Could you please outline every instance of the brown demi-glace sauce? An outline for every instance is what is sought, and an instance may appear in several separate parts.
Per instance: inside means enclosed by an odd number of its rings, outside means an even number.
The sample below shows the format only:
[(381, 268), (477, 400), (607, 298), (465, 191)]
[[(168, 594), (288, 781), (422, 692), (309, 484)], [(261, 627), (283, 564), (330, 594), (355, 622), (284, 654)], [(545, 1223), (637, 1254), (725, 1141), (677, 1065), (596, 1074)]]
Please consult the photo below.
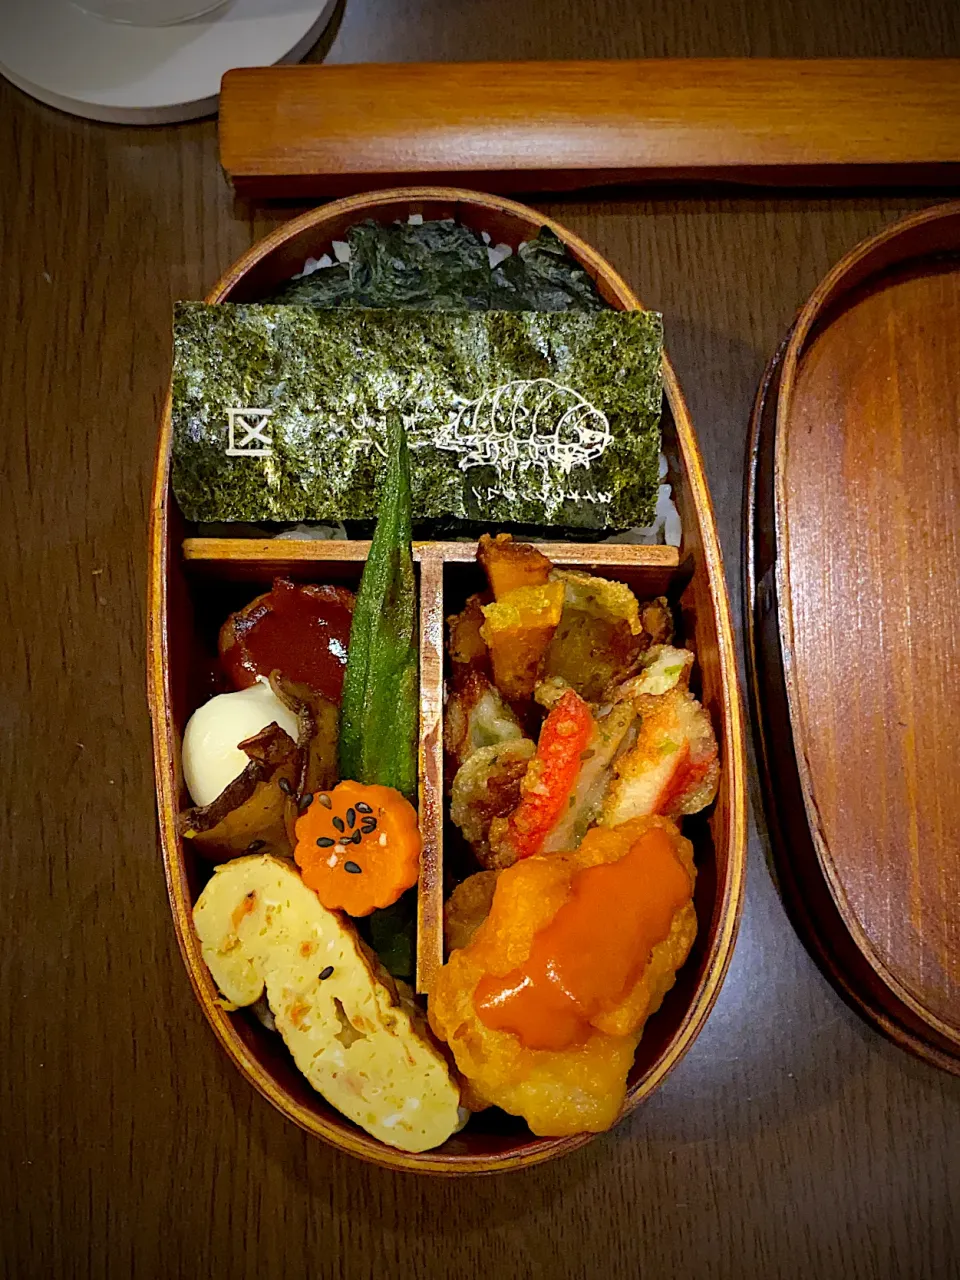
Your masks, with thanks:
[(253, 685), (258, 677), (278, 671), (285, 679), (307, 685), (312, 691), (340, 704), (355, 598), (352, 592), (342, 587), (296, 583), (279, 577), (269, 592), (262, 595), (227, 620), (220, 632), (220, 656), (225, 672), (237, 690)]

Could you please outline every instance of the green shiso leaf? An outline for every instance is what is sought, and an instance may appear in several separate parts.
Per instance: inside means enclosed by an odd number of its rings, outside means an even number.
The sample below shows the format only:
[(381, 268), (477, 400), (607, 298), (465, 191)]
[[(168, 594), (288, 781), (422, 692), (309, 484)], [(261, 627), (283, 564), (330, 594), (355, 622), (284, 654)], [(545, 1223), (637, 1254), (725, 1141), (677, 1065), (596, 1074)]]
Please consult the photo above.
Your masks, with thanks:
[[(175, 315), (173, 487), (186, 518), (199, 521), (373, 520), (390, 415), (403, 417), (412, 454), (412, 511), (417, 522), (447, 518), (501, 525), (506, 522), (587, 530), (612, 529), (653, 523), (660, 433), (662, 319), (649, 311), (455, 312), (343, 309), (333, 311), (280, 305), (178, 304)], [(230, 415), (243, 407), (270, 411), (265, 430), (270, 449), (255, 456), (227, 452)]]
[(380, 511), (354, 610), (342, 698), (339, 756), (341, 777), (394, 788), (415, 802), (417, 786), (418, 701), (418, 656), (416, 595), (411, 545), (411, 500), (409, 456), (402, 421), (394, 414), (389, 422), (389, 457), (380, 499)]

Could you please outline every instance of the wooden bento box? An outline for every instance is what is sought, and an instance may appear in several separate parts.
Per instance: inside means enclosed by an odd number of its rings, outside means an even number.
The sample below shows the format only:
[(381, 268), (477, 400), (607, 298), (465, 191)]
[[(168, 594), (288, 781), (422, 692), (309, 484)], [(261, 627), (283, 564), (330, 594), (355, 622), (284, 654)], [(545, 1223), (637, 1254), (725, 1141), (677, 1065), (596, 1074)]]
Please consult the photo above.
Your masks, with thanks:
[[(445, 1175), (494, 1172), (530, 1166), (581, 1147), (592, 1134), (556, 1139), (533, 1137), (522, 1122), (499, 1112), (484, 1112), (439, 1149), (415, 1156), (387, 1147), (335, 1112), (296, 1070), (279, 1037), (264, 1029), (249, 1011), (225, 1013), (200, 951), (190, 912), (212, 869), (179, 838), (176, 819), (185, 797), (179, 755), (184, 722), (201, 699), (199, 675), (215, 646), (218, 622), (281, 574), (305, 581), (357, 586), (369, 544), (362, 542), (311, 542), (193, 537), (170, 492), (172, 429), (169, 401), (161, 427), (151, 516), (148, 639), (148, 691), (152, 720), (161, 845), (177, 938), (195, 993), (220, 1042), (241, 1071), (285, 1116), (338, 1148), (384, 1166)], [(697, 654), (696, 689), (711, 716), (719, 744), (722, 775), (718, 797), (707, 812), (685, 822), (684, 831), (694, 843), (698, 874), (695, 899), (699, 933), (692, 953), (661, 1008), (647, 1025), (630, 1075), (624, 1115), (650, 1094), (689, 1048), (710, 1012), (730, 960), (741, 908), (745, 860), (745, 777), (743, 723), (724, 570), (697, 442), (676, 377), (664, 358), (663, 446), (683, 527), (682, 547), (556, 543), (541, 548), (558, 564), (622, 580), (642, 596), (665, 594), (672, 600), (681, 633)], [(447, 188), (408, 188), (340, 200), (292, 221), (252, 248), (220, 281), (206, 301), (255, 301), (325, 251), (355, 223), (368, 216), (385, 222), (419, 212), (426, 219), (451, 216), (514, 247), (549, 226), (596, 282), (602, 296), (617, 309), (640, 309), (641, 303), (615, 271), (591, 248), (560, 225), (513, 201)], [(417, 989), (426, 992), (443, 958), (442, 907), (444, 842), (442, 744), (445, 617), (460, 609), (479, 581), (472, 544), (427, 542), (415, 545), (420, 611), (420, 758), (419, 811), (424, 843), (419, 889)]]

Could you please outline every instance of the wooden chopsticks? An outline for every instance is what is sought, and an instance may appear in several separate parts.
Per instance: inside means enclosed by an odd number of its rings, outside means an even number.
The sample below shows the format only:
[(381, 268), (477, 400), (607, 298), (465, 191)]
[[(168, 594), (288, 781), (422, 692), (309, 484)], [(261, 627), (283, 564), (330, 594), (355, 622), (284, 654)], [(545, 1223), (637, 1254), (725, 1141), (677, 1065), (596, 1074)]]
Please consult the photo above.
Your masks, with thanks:
[(491, 191), (560, 191), (607, 184), (678, 180), (715, 180), (772, 185), (945, 185), (960, 180), (960, 59), (652, 59), (615, 61), (283, 66), (232, 70), (223, 79), (220, 107), (221, 160), (240, 193), (268, 198), (340, 195), (419, 180), (476, 185)]

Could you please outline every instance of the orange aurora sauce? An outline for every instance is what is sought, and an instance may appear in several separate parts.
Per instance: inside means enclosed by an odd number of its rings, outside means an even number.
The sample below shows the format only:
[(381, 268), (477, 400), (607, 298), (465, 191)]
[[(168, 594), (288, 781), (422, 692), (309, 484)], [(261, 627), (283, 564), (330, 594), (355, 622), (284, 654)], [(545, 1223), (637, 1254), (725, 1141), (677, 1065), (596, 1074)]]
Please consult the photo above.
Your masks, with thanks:
[(502, 978), (486, 973), (477, 985), (473, 1001), (477, 1016), (487, 1028), (515, 1033), (527, 1049), (563, 1050), (586, 1040), (592, 1031), (590, 1020), (621, 1002), (640, 977), (655, 945), (667, 939), (675, 914), (690, 900), (691, 879), (677, 857), (670, 836), (658, 826), (643, 833), (620, 860), (580, 869), (571, 879), (569, 896), (550, 922), (536, 934), (528, 961)]

